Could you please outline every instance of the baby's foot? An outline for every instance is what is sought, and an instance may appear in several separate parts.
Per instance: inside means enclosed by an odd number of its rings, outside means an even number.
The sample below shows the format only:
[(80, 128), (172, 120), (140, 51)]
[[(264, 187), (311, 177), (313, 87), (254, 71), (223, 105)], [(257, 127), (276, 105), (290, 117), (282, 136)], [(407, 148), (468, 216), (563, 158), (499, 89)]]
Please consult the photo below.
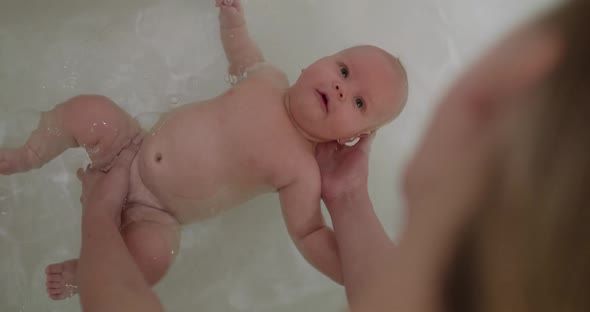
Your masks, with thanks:
[(20, 148), (14, 149), (0, 149), (0, 175), (9, 175), (14, 173), (27, 171), (36, 168), (40, 167), (40, 162), (38, 156), (30, 149), (25, 146)]
[(19, 158), (19, 153), (12, 149), (0, 149), (0, 175), (9, 175), (18, 172), (20, 167)]
[(46, 282), (47, 292), (50, 298), (54, 300), (61, 300), (69, 298), (78, 293), (78, 286), (76, 277), (77, 259), (67, 261), (48, 265), (45, 271), (46, 275)]
[(6, 152), (2, 149), (0, 149), (0, 175), (7, 175), (9, 171), (9, 166), (8, 162), (7, 157), (5, 154)]

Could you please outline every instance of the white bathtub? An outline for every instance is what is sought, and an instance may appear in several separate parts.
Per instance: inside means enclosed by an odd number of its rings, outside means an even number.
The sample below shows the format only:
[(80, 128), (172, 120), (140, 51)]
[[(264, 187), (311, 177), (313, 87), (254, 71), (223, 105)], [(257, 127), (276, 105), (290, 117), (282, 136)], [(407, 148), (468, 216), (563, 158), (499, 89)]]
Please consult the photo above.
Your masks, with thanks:
[[(0, 145), (22, 140), (34, 125), (35, 113), (77, 94), (92, 93), (107, 95), (134, 115), (144, 112), (163, 110), (176, 105), (217, 95), (228, 87), (224, 81), (226, 65), (218, 35), (217, 11), (212, 0), (52, 0), (0, 0)], [(293, 83), (302, 68), (317, 58), (355, 44), (365, 43), (378, 45), (399, 56), (409, 72), (411, 94), (408, 106), (399, 119), (379, 132), (372, 151), (370, 187), (375, 209), (392, 237), (399, 233), (403, 222), (403, 202), (399, 188), (402, 170), (422, 133), (436, 101), (461, 70), (483, 49), (504, 32), (555, 0), (297, 0), (244, 0), (251, 33), (269, 60), (284, 69)], [(168, 311), (341, 311), (345, 304), (344, 291), (306, 263), (289, 240), (281, 215), (277, 196), (272, 194), (258, 198), (215, 219), (184, 228), (180, 252), (168, 276), (155, 288)], [(0, 311), (79, 311), (78, 298), (54, 302), (46, 297), (44, 267), (50, 263), (77, 257), (80, 245), (80, 188), (74, 174), (76, 168), (86, 163), (83, 151), (70, 150), (41, 169), (24, 174), (0, 177)]]

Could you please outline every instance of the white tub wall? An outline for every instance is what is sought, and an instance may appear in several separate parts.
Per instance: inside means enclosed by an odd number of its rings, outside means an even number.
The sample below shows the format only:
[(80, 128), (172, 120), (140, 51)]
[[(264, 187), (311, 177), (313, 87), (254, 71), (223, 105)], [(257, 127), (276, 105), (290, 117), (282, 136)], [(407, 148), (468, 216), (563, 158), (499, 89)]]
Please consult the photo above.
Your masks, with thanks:
[[(0, 0), (0, 140), (6, 144), (24, 136), (33, 125), (34, 114), (14, 112), (47, 110), (57, 103), (77, 94), (92, 93), (108, 95), (133, 115), (148, 111), (164, 110), (175, 105), (216, 96), (228, 87), (223, 83), (226, 65), (217, 31), (217, 10), (209, 0), (128, 0), (124, 1), (54, 0)], [(372, 151), (370, 185), (376, 211), (392, 236), (401, 229), (403, 204), (398, 187), (402, 169), (423, 131), (435, 102), (461, 70), (484, 48), (510, 27), (555, 0), (427, 0), (405, 1), (370, 0), (366, 1), (344, 0), (243, 0), (252, 34), (269, 60), (286, 71), (293, 82), (301, 69), (317, 58), (359, 43), (376, 44), (399, 56), (405, 64), (409, 73), (411, 93), (407, 108), (399, 119), (379, 132)], [(215, 219), (184, 228), (180, 254), (170, 273), (156, 289), (168, 311), (294, 311), (309, 310), (338, 311), (345, 305), (343, 290), (313, 270), (300, 256), (287, 236), (276, 195), (258, 198)], [(71, 151), (37, 171), (0, 178), (0, 311), (79, 311), (78, 299), (50, 302), (45, 293), (43, 270), (46, 264), (78, 256), (80, 240), (80, 188), (74, 176), (75, 168), (85, 163), (82, 151)]]

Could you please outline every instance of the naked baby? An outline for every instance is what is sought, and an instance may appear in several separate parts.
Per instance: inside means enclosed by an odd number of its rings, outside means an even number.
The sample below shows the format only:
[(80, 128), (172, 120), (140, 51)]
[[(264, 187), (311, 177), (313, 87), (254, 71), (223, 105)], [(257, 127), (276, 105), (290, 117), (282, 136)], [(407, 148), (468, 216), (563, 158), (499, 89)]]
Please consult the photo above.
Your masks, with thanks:
[[(320, 209), (321, 180), (315, 154), (316, 144), (336, 140), (346, 142), (374, 131), (399, 115), (407, 98), (407, 81), (404, 69), (397, 59), (381, 49), (371, 46), (357, 46), (320, 59), (303, 70), (295, 84), (291, 86), (282, 72), (266, 62), (257, 46), (249, 37), (240, 1), (217, 0), (222, 43), (229, 63), (229, 73), (243, 78), (230, 89), (216, 98), (201, 102), (187, 104), (164, 114), (150, 132), (143, 132), (138, 122), (107, 98), (93, 95), (77, 96), (42, 114), (38, 127), (21, 148), (0, 150), (0, 174), (7, 175), (40, 167), (69, 148), (82, 147), (86, 149), (93, 166), (107, 171), (121, 151), (131, 144), (141, 144), (132, 164), (130, 186), (126, 204), (121, 216), (121, 229), (126, 243), (147, 281), (153, 285), (163, 277), (171, 264), (178, 248), (180, 225), (208, 218), (266, 192), (278, 192), (288, 232), (300, 252), (313, 266), (336, 282), (342, 283), (340, 262), (336, 243), (332, 230), (325, 225)], [(52, 299), (63, 299), (76, 293), (76, 259), (47, 266), (47, 291)]]

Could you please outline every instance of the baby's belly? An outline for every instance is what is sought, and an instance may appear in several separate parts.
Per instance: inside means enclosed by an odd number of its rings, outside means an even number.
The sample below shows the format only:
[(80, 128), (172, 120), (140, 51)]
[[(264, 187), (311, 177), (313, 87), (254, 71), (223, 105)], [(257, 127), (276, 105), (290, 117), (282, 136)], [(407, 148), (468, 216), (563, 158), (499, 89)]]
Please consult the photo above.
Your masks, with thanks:
[(194, 198), (182, 196), (167, 191), (164, 186), (155, 183), (156, 192), (162, 192), (160, 197), (163, 204), (164, 210), (172, 214), (181, 224), (185, 224), (204, 220), (216, 216), (233, 207), (237, 206), (265, 191), (256, 192), (241, 190), (225, 186), (220, 187), (215, 193), (205, 193), (199, 194), (196, 192)]
[[(138, 200), (146, 201), (172, 214), (181, 223), (188, 223), (206, 219), (217, 215), (230, 208), (238, 205), (262, 193), (268, 192), (273, 190), (264, 175), (256, 168), (248, 168), (243, 165), (241, 157), (236, 156), (236, 152), (227, 151), (222, 138), (213, 134), (208, 136), (201, 132), (201, 140), (197, 141), (194, 137), (188, 137), (174, 132), (174, 127), (166, 129), (162, 128), (158, 134), (146, 136), (135, 162), (139, 181), (143, 188), (137, 188)], [(216, 131), (204, 120), (196, 120), (195, 124), (214, 133)]]
[(147, 188), (142, 179), (139, 172), (140, 151), (136, 156), (133, 160), (130, 170), (130, 181), (129, 190), (127, 198), (127, 202), (130, 204), (137, 204), (157, 209), (166, 211), (165, 207), (162, 204), (158, 198)]
[[(231, 177), (224, 174), (223, 169), (217, 172), (210, 167), (194, 164), (193, 173), (175, 169), (174, 163), (169, 166), (154, 162), (148, 153), (138, 156), (139, 176), (145, 188), (145, 192), (140, 192), (141, 200), (151, 203), (158, 208), (166, 211), (176, 217), (179, 222), (183, 224), (199, 221), (213, 217), (258, 195), (273, 190), (269, 187), (262, 187), (258, 180), (250, 183), (241, 183), (237, 181), (231, 181)], [(201, 174), (197, 173), (200, 169)]]

